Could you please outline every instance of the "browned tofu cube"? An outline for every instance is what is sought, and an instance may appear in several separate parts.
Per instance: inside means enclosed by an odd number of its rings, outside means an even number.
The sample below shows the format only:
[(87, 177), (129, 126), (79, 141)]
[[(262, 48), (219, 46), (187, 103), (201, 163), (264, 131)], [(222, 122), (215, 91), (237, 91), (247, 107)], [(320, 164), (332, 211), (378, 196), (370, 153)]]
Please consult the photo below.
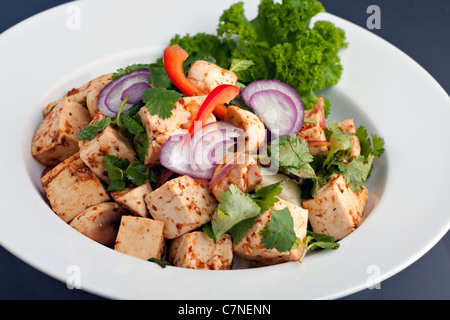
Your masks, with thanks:
[(360, 192), (355, 192), (348, 186), (343, 175), (339, 175), (334, 178), (326, 185), (320, 188), (315, 198), (303, 201), (303, 205), (309, 212), (309, 221), (314, 232), (319, 233), (323, 233), (332, 236), (337, 240), (340, 240), (355, 230), (363, 222), (363, 214), (368, 197), (368, 191), (366, 187)]
[(188, 79), (197, 86), (196, 87), (207, 93), (211, 92), (213, 89), (222, 84), (230, 84), (235, 85), (238, 79), (237, 75), (233, 72), (229, 70), (221, 68), (215, 64), (202, 60), (198, 60), (193, 63), (189, 69), (188, 74)]
[(210, 221), (217, 206), (217, 201), (208, 188), (208, 181), (201, 179), (194, 179), (188, 176), (180, 176), (167, 182), (157, 189), (153, 191), (145, 197), (146, 204), (151, 215), (154, 219), (164, 222), (164, 237), (170, 239), (175, 238), (183, 234), (193, 230)]
[(78, 152), (76, 154), (62, 162), (44, 175), (41, 180), (45, 192), (53, 210), (58, 216), (66, 222), (69, 222), (88, 207), (108, 201), (110, 197), (100, 181), (96, 176), (85, 164), (80, 158)]
[(110, 181), (106, 169), (104, 157), (108, 155), (129, 160), (131, 162), (137, 161), (137, 156), (132, 144), (115, 129), (109, 126), (101, 133), (98, 136), (91, 140), (80, 142), (80, 157), (91, 170), (104, 182), (109, 183)]
[(245, 139), (244, 144), (245, 152), (251, 154), (256, 153), (260, 147), (264, 144), (266, 136), (266, 130), (263, 121), (257, 116), (253, 113), (237, 106), (230, 105), (226, 115), (224, 121), (228, 122), (237, 127), (243, 130), (244, 138)]
[(351, 146), (350, 156), (353, 157), (358, 157), (356, 156), (360, 155), (361, 149), (359, 138), (356, 135), (356, 129), (354, 125), (354, 119), (350, 118), (343, 121), (338, 122), (338, 124), (342, 130), (349, 133), (353, 135), (350, 140)]
[(149, 217), (149, 212), (146, 204), (144, 200), (146, 195), (152, 192), (152, 187), (148, 182), (140, 186), (132, 188), (128, 188), (122, 191), (117, 191), (111, 192), (111, 195), (115, 201), (123, 206), (135, 215), (143, 217)]
[(305, 139), (308, 143), (310, 152), (313, 156), (318, 155), (326, 156), (328, 153), (328, 148), (327, 141), (324, 130), (321, 125), (321, 118), (322, 116), (318, 109), (310, 109), (304, 111), (304, 119), (309, 122), (305, 122), (301, 130), (298, 134), (298, 137)]
[(131, 216), (123, 216), (121, 221), (114, 248), (115, 250), (134, 257), (145, 260), (152, 258), (161, 259), (162, 254), (165, 247), (165, 241), (163, 235), (164, 223), (162, 222), (147, 218)]
[[(302, 245), (298, 245), (297, 247), (286, 252), (279, 252), (276, 248), (266, 249), (261, 241), (262, 237), (260, 233), (267, 225), (271, 218), (272, 210), (269, 210), (262, 213), (258, 218), (253, 227), (248, 230), (241, 241), (234, 245), (234, 252), (242, 258), (252, 261), (258, 265), (271, 265), (289, 261), (294, 261), (299, 260), (302, 256), (304, 249)], [(293, 226), (296, 235), (302, 242), (307, 233), (308, 211), (296, 205), (284, 200), (280, 199), (272, 208), (276, 210), (281, 210), (287, 207), (293, 219)]]
[[(160, 118), (158, 115), (152, 115), (145, 106), (138, 112), (141, 118), (149, 140), (149, 146), (146, 159), (144, 161), (145, 165), (151, 167), (159, 164), (159, 158), (161, 147), (169, 138), (171, 136), (175, 134), (183, 134), (187, 133), (195, 118), (206, 96), (196, 96), (192, 97), (184, 97), (177, 101), (172, 112), (172, 116), (165, 119)], [(207, 122), (207, 123), (216, 121), (215, 117), (212, 113)]]
[(194, 231), (183, 235), (171, 241), (168, 255), (171, 262), (174, 266), (193, 269), (226, 270), (231, 268), (233, 257), (231, 237), (227, 234), (224, 235), (216, 242), (201, 231)]
[[(71, 89), (64, 97), (64, 99), (69, 97), (71, 101), (76, 102), (84, 106), (86, 106), (91, 116), (94, 117), (98, 112), (97, 104), (98, 96), (100, 92), (112, 79), (112, 74), (104, 74), (86, 83), (80, 87)], [(45, 107), (43, 111), (45, 116), (50, 110), (55, 103), (50, 103)]]
[(222, 162), (222, 163), (217, 166), (209, 185), (212, 192), (218, 201), (223, 191), (224, 192), (228, 191), (231, 184), (236, 185), (242, 192), (252, 192), (262, 180), (262, 176), (260, 172), (259, 168), (255, 159), (247, 154), (240, 152), (235, 152), (237, 153), (227, 155)]
[(32, 140), (31, 148), (31, 152), (34, 158), (42, 164), (49, 166), (56, 165), (79, 151), (78, 141), (76, 139), (76, 135), (84, 126), (88, 125), (91, 120), (88, 110), (80, 104), (67, 98), (61, 100), (53, 105), (51, 111), (45, 117), (37, 129)]
[(119, 205), (113, 202), (105, 202), (100, 204), (92, 206), (88, 208), (78, 215), (70, 222), (70, 226), (84, 235), (99, 243), (109, 247), (113, 247), (119, 228), (121, 217), (128, 212)]

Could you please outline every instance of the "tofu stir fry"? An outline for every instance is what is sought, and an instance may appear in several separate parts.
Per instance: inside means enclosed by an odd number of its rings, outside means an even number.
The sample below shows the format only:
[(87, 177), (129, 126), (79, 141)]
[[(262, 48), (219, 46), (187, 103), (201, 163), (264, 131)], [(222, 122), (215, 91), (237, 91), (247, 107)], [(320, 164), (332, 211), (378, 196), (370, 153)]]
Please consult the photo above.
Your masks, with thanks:
[(225, 68), (208, 59), (192, 56), (177, 43), (165, 48), (163, 58), (152, 64), (134, 64), (108, 74), (101, 75), (78, 88), (72, 89), (61, 99), (49, 103), (43, 110), (43, 118), (31, 142), (31, 155), (45, 168), (41, 180), (49, 205), (55, 214), (72, 228), (96, 242), (124, 254), (163, 265), (195, 269), (225, 270), (232, 269), (237, 258), (257, 267), (304, 260), (308, 252), (315, 250), (337, 250), (340, 242), (363, 223), (370, 191), (364, 186), (372, 171), (374, 159), (383, 153), (383, 139), (370, 133), (353, 118), (333, 120), (327, 119), (329, 102), (320, 95), (311, 103), (305, 101), (294, 87), (278, 79), (241, 80), (240, 75), (254, 64), (247, 60), (233, 60), (232, 67)]

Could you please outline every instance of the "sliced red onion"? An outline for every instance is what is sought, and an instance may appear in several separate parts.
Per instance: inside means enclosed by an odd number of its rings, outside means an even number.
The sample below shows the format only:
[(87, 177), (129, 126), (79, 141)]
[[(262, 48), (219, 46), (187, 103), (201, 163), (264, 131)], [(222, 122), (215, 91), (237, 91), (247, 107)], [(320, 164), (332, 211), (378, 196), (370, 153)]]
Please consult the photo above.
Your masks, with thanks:
[(187, 134), (177, 134), (172, 136), (162, 145), (160, 153), (160, 163), (166, 168), (180, 175), (187, 175), (193, 178), (210, 179), (214, 172), (214, 167), (200, 170), (194, 163), (192, 159), (192, 149), (190, 145), (182, 147), (186, 138)]
[(171, 136), (161, 147), (160, 158), (160, 163), (166, 168), (180, 175), (188, 175), (194, 178), (210, 179), (213, 175), (218, 163), (222, 160), (228, 151), (233, 152), (232, 147), (236, 142), (236, 138), (240, 136), (240, 129), (226, 122), (219, 122), (209, 124), (196, 131), (191, 139), (189, 144), (183, 147), (184, 140), (188, 134), (179, 134)]
[(253, 94), (249, 102), (256, 115), (262, 119), (266, 127), (272, 134), (275, 138), (281, 135), (287, 135), (294, 131), (298, 114), (295, 104), (289, 96), (277, 90), (268, 89), (268, 90), (259, 91)]
[(151, 87), (147, 80), (150, 75), (150, 69), (140, 69), (139, 70), (131, 71), (116, 78), (106, 85), (99, 94), (97, 103), (99, 111), (108, 117), (116, 117), (122, 103), (126, 96), (128, 96), (128, 100), (123, 109), (124, 111), (130, 108), (135, 104), (140, 101), (145, 90)]
[(216, 130), (203, 135), (202, 137), (193, 147), (193, 160), (196, 166), (201, 169), (209, 167), (216, 164), (223, 159), (224, 155), (223, 153), (216, 154), (216, 152), (219, 148), (223, 148), (225, 144), (228, 148), (236, 143), (235, 137), (236, 139), (239, 135), (239, 133), (235, 131), (225, 130)]
[[(253, 95), (257, 92), (265, 90), (276, 90), (281, 92), (285, 94), (291, 98), (297, 110), (297, 117), (291, 133), (298, 133), (303, 126), (304, 118), (304, 107), (301, 99), (296, 90), (287, 84), (282, 82), (278, 80), (259, 80), (251, 83), (246, 86), (241, 92), (241, 96), (245, 104), (249, 106), (253, 109), (250, 101)], [(284, 121), (279, 124), (279, 130), (284, 126)], [(263, 118), (264, 122), (267, 120)]]
[(129, 97), (127, 101), (128, 104), (132, 104), (133, 105), (141, 101), (144, 93), (147, 89), (151, 88), (151, 85), (146, 81), (144, 82), (139, 82), (132, 85), (123, 91), (120, 99), (121, 99), (122, 102), (127, 96)]

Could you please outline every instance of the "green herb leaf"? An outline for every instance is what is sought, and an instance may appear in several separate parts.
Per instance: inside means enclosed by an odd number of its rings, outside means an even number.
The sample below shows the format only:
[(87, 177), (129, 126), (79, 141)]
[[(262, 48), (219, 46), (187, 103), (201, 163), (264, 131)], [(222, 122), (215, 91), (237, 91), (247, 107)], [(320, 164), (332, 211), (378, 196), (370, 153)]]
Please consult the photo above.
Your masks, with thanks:
[(312, 155), (310, 154), (307, 142), (303, 139), (294, 134), (280, 136), (277, 140), (271, 141), (271, 145), (269, 149), (272, 165), (276, 168), (278, 168), (286, 174), (295, 176), (301, 179), (309, 179), (313, 184), (311, 189), (313, 196), (317, 191), (319, 186), (316, 174), (314, 170), (310, 164), (314, 159)]
[(371, 154), (367, 159), (361, 155), (360, 156), (353, 158), (347, 163), (341, 162), (337, 163), (338, 167), (340, 171), (344, 176), (349, 187), (354, 191), (358, 192), (362, 191), (365, 183), (368, 177), (372, 167), (374, 157)]
[(148, 181), (148, 169), (143, 163), (139, 162), (133, 162), (126, 168), (125, 173), (126, 176), (129, 181), (134, 184), (138, 186), (142, 185)]
[(150, 88), (145, 91), (143, 96), (143, 100), (149, 112), (153, 115), (158, 115), (161, 119), (166, 119), (172, 116), (172, 111), (174, 107), (176, 102), (182, 97), (182, 94), (176, 91), (164, 89), (165, 88)]
[(90, 125), (84, 127), (77, 133), (76, 138), (79, 141), (88, 141), (93, 139), (99, 135), (102, 132), (112, 123), (112, 119), (108, 117), (106, 117)]
[(124, 68), (120, 68), (114, 73), (113, 74), (111, 78), (114, 79), (120, 76), (132, 71), (144, 69), (148, 69), (150, 65), (146, 64), (133, 64), (128, 66), (127, 66)]
[(254, 65), (254, 62), (250, 60), (238, 59), (232, 59), (231, 65), (229, 70), (236, 73), (241, 72), (250, 68)]
[(171, 265), (168, 261), (162, 260), (152, 257), (147, 261), (152, 262), (157, 264), (163, 268), (167, 267), (165, 266), (169, 266)]
[(276, 248), (280, 252), (284, 252), (289, 251), (293, 248), (297, 241), (297, 238), (293, 226), (293, 219), (288, 208), (284, 208), (280, 210), (271, 209), (271, 216), (269, 222), (260, 232), (261, 236), (262, 236), (261, 241), (266, 249), (271, 249)]
[(149, 82), (152, 86), (154, 88), (166, 88), (166, 89), (171, 87), (173, 83), (172, 82), (168, 76), (165, 70), (163, 65), (161, 64), (153, 63), (155, 64), (150, 64), (149, 69), (150, 67), (151, 74), (149, 78)]
[[(225, 233), (240, 222), (247, 219), (257, 217), (261, 213), (261, 209), (249, 195), (243, 192), (236, 186), (232, 183), (228, 191), (222, 193), (219, 199), (219, 203), (211, 221), (212, 230), (215, 239), (219, 239)], [(233, 241), (237, 241), (239, 239), (233, 239)]]
[(250, 194), (251, 198), (260, 206), (262, 212), (269, 210), (278, 200), (276, 196), (280, 194), (283, 190), (281, 184), (285, 181), (283, 180), (276, 183), (266, 186), (259, 188), (255, 192)]
[(305, 249), (308, 250), (315, 250), (320, 248), (325, 249), (331, 249), (335, 250), (339, 248), (340, 244), (336, 242), (335, 241), (334, 237), (325, 234), (315, 233), (309, 230), (307, 232), (307, 236), (305, 239), (307, 248)]

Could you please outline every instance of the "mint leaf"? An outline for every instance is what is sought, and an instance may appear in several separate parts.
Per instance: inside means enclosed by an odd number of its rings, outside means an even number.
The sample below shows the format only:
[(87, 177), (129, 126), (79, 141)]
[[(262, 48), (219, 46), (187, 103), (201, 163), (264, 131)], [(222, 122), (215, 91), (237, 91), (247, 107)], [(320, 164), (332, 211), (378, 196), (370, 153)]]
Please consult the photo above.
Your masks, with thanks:
[(293, 248), (296, 243), (297, 239), (293, 226), (293, 219), (288, 208), (284, 208), (280, 210), (271, 209), (271, 214), (269, 222), (260, 232), (261, 236), (262, 236), (261, 241), (266, 249), (271, 249), (276, 248), (280, 252), (284, 252), (289, 251)]
[(124, 170), (128, 167), (129, 163), (130, 162), (126, 159), (119, 158), (115, 156), (104, 156), (105, 165), (107, 173), (108, 173), (108, 177), (111, 181), (118, 180), (123, 180), (125, 176)]
[(149, 112), (153, 115), (158, 115), (161, 119), (166, 119), (172, 116), (172, 111), (176, 102), (182, 97), (182, 94), (178, 92), (173, 90), (169, 90), (162, 88), (150, 88), (145, 91), (143, 95), (143, 100)]
[(112, 118), (106, 117), (90, 125), (84, 127), (77, 133), (76, 138), (79, 141), (88, 141), (92, 140), (105, 130), (112, 122)]

